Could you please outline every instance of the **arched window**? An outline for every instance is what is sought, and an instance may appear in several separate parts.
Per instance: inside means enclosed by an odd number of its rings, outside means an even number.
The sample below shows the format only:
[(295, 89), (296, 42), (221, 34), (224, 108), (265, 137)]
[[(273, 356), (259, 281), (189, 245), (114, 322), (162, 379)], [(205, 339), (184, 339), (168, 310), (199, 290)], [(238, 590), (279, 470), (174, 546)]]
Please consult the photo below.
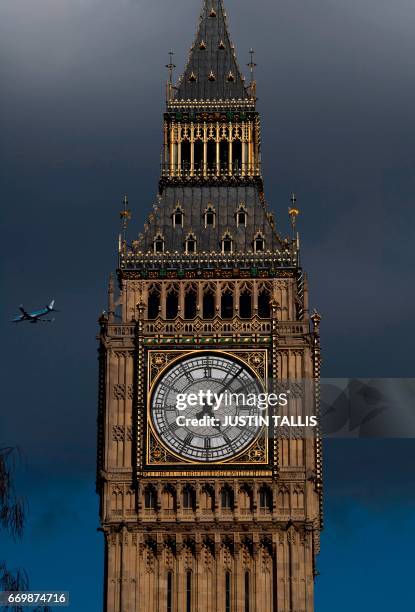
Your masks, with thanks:
[(231, 612), (231, 576), (230, 572), (226, 572), (225, 577), (225, 611), (227, 612)]
[(185, 303), (184, 305), (185, 311), (184, 315), (186, 319), (195, 319), (197, 312), (197, 293), (196, 289), (191, 285), (186, 291), (185, 296)]
[(145, 508), (148, 509), (156, 509), (156, 492), (154, 488), (150, 485), (146, 487), (144, 495), (144, 500)]
[(225, 234), (222, 240), (222, 253), (225, 254), (231, 254), (233, 251), (233, 241), (232, 236), (228, 233), (226, 234)]
[(194, 494), (193, 490), (190, 486), (186, 486), (183, 491), (183, 508), (186, 509), (193, 509), (194, 507)]
[(221, 315), (223, 319), (232, 319), (233, 315), (233, 295), (232, 290), (228, 289), (221, 295)]
[(246, 486), (240, 489), (239, 503), (239, 506), (240, 510), (246, 514), (247, 513), (251, 511), (252, 507), (251, 500), (252, 502), (252, 493), (248, 487), (249, 486)]
[(285, 486), (283, 486), (279, 488), (278, 495), (278, 507), (284, 509), (288, 509), (290, 505), (290, 494), (289, 489)]
[(264, 287), (260, 292), (258, 296), (258, 314), (260, 318), (270, 318), (270, 293)]
[(172, 289), (167, 293), (166, 306), (166, 319), (173, 319), (177, 317), (178, 311), (178, 295), (176, 289)]
[(172, 512), (176, 509), (176, 493), (174, 488), (168, 486), (163, 489), (162, 495), (162, 508), (167, 511)]
[(178, 205), (174, 211), (172, 215), (173, 228), (174, 227), (183, 227), (184, 215), (183, 211), (179, 205)]
[(204, 220), (205, 228), (210, 227), (215, 227), (216, 221), (216, 214), (214, 209), (212, 205), (209, 205), (206, 209), (204, 215)]
[(261, 509), (265, 509), (270, 510), (272, 509), (272, 496), (271, 492), (269, 488), (265, 486), (263, 486), (260, 490), (259, 501), (259, 505)]
[(248, 319), (252, 317), (252, 297), (251, 292), (248, 287), (245, 287), (240, 294), (239, 305), (239, 309), (240, 317)]
[(185, 246), (185, 251), (187, 254), (191, 254), (196, 252), (196, 247), (197, 243), (195, 235), (191, 233), (186, 237)]
[(155, 254), (164, 252), (164, 239), (161, 234), (158, 234), (155, 238), (153, 244), (154, 248), (154, 252)]
[(202, 511), (209, 512), (213, 511), (214, 507), (214, 495), (213, 491), (208, 487), (210, 486), (204, 486), (201, 491), (201, 495), (200, 499)]
[(203, 319), (213, 319), (215, 315), (215, 294), (212, 288), (207, 288), (203, 296)]
[(247, 223), (247, 212), (245, 206), (241, 203), (235, 213), (236, 223), (237, 227), (241, 226), (246, 227)]
[(160, 310), (160, 291), (153, 287), (149, 292), (148, 303), (148, 319), (155, 319), (158, 317)]
[(244, 612), (250, 612), (250, 575), (248, 571), (245, 572), (244, 581)]
[(173, 574), (170, 570), (167, 574), (167, 612), (173, 612)]
[(260, 252), (264, 251), (265, 243), (264, 239), (261, 233), (257, 233), (254, 239), (254, 252)]
[(233, 503), (233, 497), (232, 492), (230, 488), (226, 486), (226, 487), (222, 488), (221, 493), (221, 505), (223, 509), (232, 509)]
[(186, 575), (186, 612), (191, 612), (192, 598), (192, 572), (187, 570)]

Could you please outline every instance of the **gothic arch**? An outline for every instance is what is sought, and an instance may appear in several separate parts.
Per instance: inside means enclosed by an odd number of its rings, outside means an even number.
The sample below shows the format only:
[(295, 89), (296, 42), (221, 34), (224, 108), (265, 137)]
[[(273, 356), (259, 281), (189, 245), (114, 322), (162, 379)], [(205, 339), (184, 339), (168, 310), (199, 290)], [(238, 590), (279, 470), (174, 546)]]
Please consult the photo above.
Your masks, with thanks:
[(253, 244), (254, 253), (263, 252), (265, 251), (265, 238), (263, 233), (261, 230), (257, 231), (254, 237)]
[(233, 487), (226, 483), (222, 486), (220, 490), (221, 504), (221, 508), (230, 510), (234, 508), (234, 492)]
[(215, 504), (215, 499), (214, 492), (212, 488), (208, 483), (202, 487), (200, 494), (200, 503), (202, 512), (213, 512)]
[(197, 241), (196, 234), (192, 231), (191, 231), (186, 235), (185, 242), (185, 250), (186, 254), (191, 254), (196, 253), (197, 249)]
[(259, 507), (264, 510), (272, 511), (273, 503), (273, 497), (272, 490), (267, 484), (263, 484), (259, 490)]
[(239, 501), (238, 506), (242, 513), (247, 512), (251, 512), (253, 508), (253, 492), (251, 487), (246, 483), (241, 486), (239, 490), (238, 501)]
[(183, 207), (179, 204), (181, 203), (177, 203), (171, 215), (172, 219), (172, 223), (174, 228), (179, 227), (183, 227), (184, 221), (184, 212)]
[(304, 507), (304, 489), (298, 485), (296, 485), (293, 490), (292, 497), (292, 502), (293, 508), (300, 509)]
[(247, 209), (244, 203), (242, 202), (241, 202), (235, 211), (235, 216), (236, 226), (239, 227), (245, 227), (247, 226), (248, 216)]
[(231, 283), (226, 283), (221, 289), (221, 315), (222, 319), (232, 319), (234, 314), (234, 285)]
[(278, 491), (278, 507), (281, 509), (288, 511), (290, 506), (290, 495), (288, 487), (284, 485), (284, 486), (280, 487)]
[(150, 510), (157, 510), (157, 490), (155, 486), (151, 484), (147, 484), (143, 492), (143, 496), (144, 508)]
[(179, 310), (179, 289), (178, 285), (172, 283), (167, 287), (166, 294), (166, 317), (168, 320), (172, 320), (176, 318), (178, 314)]
[(209, 283), (203, 287), (203, 318), (210, 320), (214, 318), (216, 313), (216, 289), (215, 284)]
[(198, 290), (197, 285), (193, 283), (190, 283), (185, 286), (184, 291), (184, 319), (193, 319), (197, 316), (198, 296)]
[(158, 283), (154, 283), (150, 285), (148, 292), (148, 310), (147, 315), (148, 319), (155, 319), (159, 316), (161, 304), (161, 285)]
[(182, 506), (184, 509), (193, 510), (195, 509), (196, 501), (196, 495), (194, 487), (190, 484), (186, 484), (182, 489)]
[(258, 293), (258, 316), (261, 318), (270, 318), (271, 312), (271, 289), (268, 283), (264, 283), (259, 286)]
[(123, 506), (123, 492), (120, 487), (117, 485), (112, 488), (111, 497), (111, 509), (114, 513), (118, 514), (122, 514)]
[(171, 512), (175, 512), (177, 505), (177, 498), (176, 489), (171, 485), (166, 485), (162, 491), (162, 509)]
[(252, 305), (253, 298), (252, 283), (244, 283), (240, 286), (239, 293), (239, 316), (244, 319), (251, 319), (253, 312), (253, 303)]
[(160, 232), (156, 234), (156, 235), (153, 242), (153, 248), (154, 254), (159, 254), (164, 253), (165, 247), (165, 243), (164, 236)]

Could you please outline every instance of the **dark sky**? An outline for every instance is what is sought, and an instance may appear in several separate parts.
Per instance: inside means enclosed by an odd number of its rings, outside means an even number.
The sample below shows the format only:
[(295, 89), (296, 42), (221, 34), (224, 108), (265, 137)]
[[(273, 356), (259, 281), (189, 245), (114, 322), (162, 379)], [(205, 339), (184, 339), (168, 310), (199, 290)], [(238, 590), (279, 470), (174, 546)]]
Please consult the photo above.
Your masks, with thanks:
[[(158, 182), (166, 56), (172, 46), (181, 69), (194, 36), (200, 0), (3, 0), (0, 4), (0, 176), (2, 228), (1, 253), (3, 298), (1, 312), (3, 410), (0, 414), (0, 444), (22, 446), (26, 465), (20, 468), (20, 483), (27, 495), (31, 511), (25, 542), (17, 547), (6, 541), (6, 557), (28, 569), (34, 587), (72, 589), (75, 610), (92, 612), (100, 610), (102, 554), (94, 492), (96, 393), (96, 318), (104, 307), (108, 273), (115, 267), (120, 203), (126, 191), (134, 214), (130, 235), (137, 234), (152, 205)], [(298, 193), (303, 264), (310, 276), (311, 304), (321, 310), (325, 376), (413, 377), (413, 359), (415, 139), (415, 6), (412, 0), (226, 0), (231, 29), (241, 66), (246, 66), (250, 45), (256, 50), (259, 109), (262, 114), (263, 166), (267, 198), (277, 216), (282, 234), (289, 231), (287, 211), (291, 191)], [(386, 610), (407, 606), (413, 600), (403, 568), (409, 553), (402, 548), (403, 537), (414, 514), (413, 441), (331, 441), (326, 444), (326, 531), (322, 539), (317, 610), (331, 612), (333, 594), (343, 592), (336, 611), (375, 609)], [(54, 325), (12, 326), (8, 322), (22, 301), (29, 309), (46, 303), (54, 296), (61, 311)], [(391, 551), (401, 562), (391, 576)], [(399, 580), (399, 602), (395, 598), (394, 579)], [(79, 547), (85, 553), (74, 562)]]

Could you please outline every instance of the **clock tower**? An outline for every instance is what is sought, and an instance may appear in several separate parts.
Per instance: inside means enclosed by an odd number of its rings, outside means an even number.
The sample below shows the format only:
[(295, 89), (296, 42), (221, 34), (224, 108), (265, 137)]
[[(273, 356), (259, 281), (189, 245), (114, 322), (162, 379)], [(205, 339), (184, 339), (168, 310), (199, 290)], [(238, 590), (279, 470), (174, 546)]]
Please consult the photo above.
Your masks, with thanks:
[[(307, 436), (304, 429), (277, 426), (273, 419), (248, 419), (255, 411), (246, 401), (217, 411), (212, 397), (246, 394), (255, 398), (290, 387), (297, 416), (302, 414), (306, 400), (318, 415), (318, 388), (320, 363), (319, 314), (309, 315), (307, 280), (300, 264), (295, 198), (290, 209), (293, 231), (291, 238), (283, 238), (265, 197), (262, 177), (260, 119), (256, 106), (253, 52), (250, 63), (251, 77), (248, 85), (241, 73), (230, 38), (222, 0), (204, 0), (197, 33), (181, 78), (173, 85), (171, 60), (164, 122), (164, 141), (159, 191), (141, 234), (129, 242), (124, 231), (120, 238), (117, 283), (110, 277), (108, 311), (100, 317), (97, 491), (100, 497), (101, 527), (105, 537), (105, 611), (110, 612), (313, 612), (315, 565), (322, 519), (321, 444), (318, 433)], [(126, 200), (122, 215), (125, 230), (129, 215)]]

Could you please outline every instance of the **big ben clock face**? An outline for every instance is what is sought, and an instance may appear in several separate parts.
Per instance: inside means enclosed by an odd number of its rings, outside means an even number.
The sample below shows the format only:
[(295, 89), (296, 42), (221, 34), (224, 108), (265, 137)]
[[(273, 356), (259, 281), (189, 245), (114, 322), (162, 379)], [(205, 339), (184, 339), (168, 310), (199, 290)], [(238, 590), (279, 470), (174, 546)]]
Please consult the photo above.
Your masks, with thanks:
[(150, 415), (153, 427), (164, 446), (177, 456), (188, 461), (201, 462), (221, 462), (237, 456), (254, 442), (262, 428), (253, 422), (258, 414), (256, 407), (248, 404), (244, 399), (263, 393), (262, 386), (252, 370), (243, 363), (224, 354), (201, 354), (179, 360), (157, 381), (150, 400)]

